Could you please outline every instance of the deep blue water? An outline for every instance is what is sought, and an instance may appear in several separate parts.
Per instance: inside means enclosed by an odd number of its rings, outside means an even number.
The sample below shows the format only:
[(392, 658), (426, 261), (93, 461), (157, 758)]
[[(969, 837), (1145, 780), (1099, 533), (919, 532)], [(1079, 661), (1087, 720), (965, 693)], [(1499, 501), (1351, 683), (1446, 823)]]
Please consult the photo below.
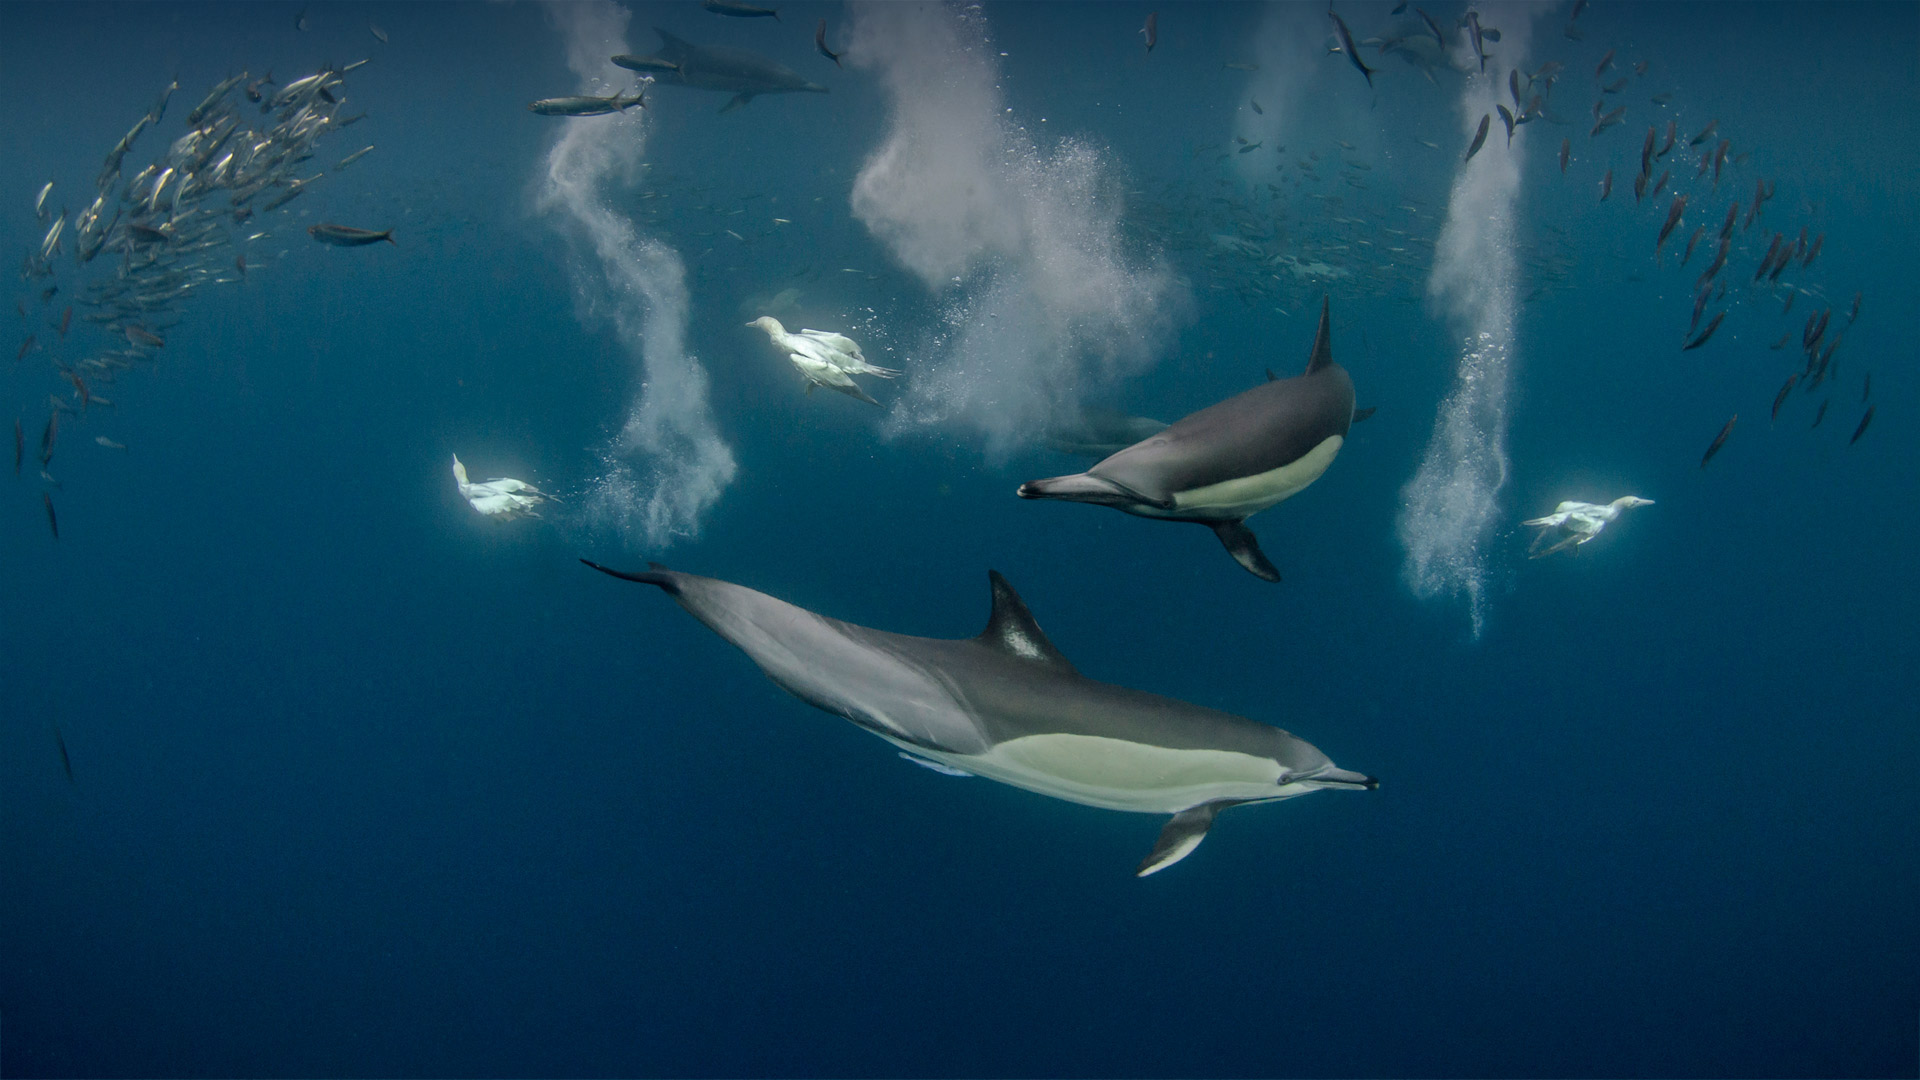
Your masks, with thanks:
[[(33, 456), (58, 372), (107, 340), (98, 326), (52, 324), (112, 256), (9, 287), (39, 345), (0, 378), (29, 446), (0, 506), (0, 1071), (14, 1075), (1914, 1075), (1920, 1067), (1920, 767), (1915, 488), (1920, 9), (1912, 5), (1625, 5), (1596, 3), (1569, 40), (1567, 5), (1534, 16), (1526, 68), (1562, 61), (1555, 109), (1515, 139), (1512, 391), (1498, 523), (1474, 558), (1489, 582), (1477, 638), (1465, 599), (1414, 595), (1398, 523), (1469, 327), (1427, 288), (1434, 239), (1469, 135), (1459, 71), (1426, 78), (1363, 43), (1376, 86), (1325, 49), (1319, 9), (1161, 5), (1154, 52), (1135, 34), (1151, 5), (996, 5), (923, 17), (978, 32), (1012, 157), (1045, 163), (1080, 139), (1119, 213), (1124, 280), (1165, 270), (1158, 335), (1109, 377), (1031, 349), (996, 390), (958, 345), (996, 275), (1044, 274), (1032, 247), (931, 289), (852, 203), (857, 178), (898, 121), (883, 63), (846, 40), (874, 11), (781, 3), (782, 21), (721, 19), (690, 4), (633, 6), (627, 44), (648, 51), (652, 26), (772, 55), (833, 92), (765, 97), (721, 115), (722, 94), (655, 86), (642, 117), (567, 120), (530, 115), (527, 101), (576, 91), (558, 15), (537, 5), (308, 5), (188, 5), (0, 5), (0, 250), (38, 252), (37, 191), (79, 212), (107, 150), (171, 79), (182, 87), (123, 172), (161, 155), (208, 86), (241, 69), (293, 77), (372, 56), (348, 81), (363, 123), (323, 139), (313, 191), (241, 228), (250, 272), (181, 302), (159, 358), (91, 388), (115, 403), (65, 418), (47, 483)], [(578, 556), (630, 567), (654, 558), (872, 627), (949, 638), (977, 633), (998, 568), (1084, 673), (1281, 724), (1382, 786), (1234, 810), (1186, 862), (1133, 880), (1160, 823), (910, 767), (885, 744), (786, 695), (661, 595), (586, 571)], [(1084, 468), (1021, 431), (992, 446), (985, 432), (1052, 370), (1047, 392), (1171, 420), (1304, 362), (1321, 293), (1367, 420), (1314, 487), (1252, 521), (1286, 581), (1257, 582), (1200, 529), (1012, 497), (1020, 481)], [(639, 380), (590, 245), (540, 200), (550, 146), (569, 123), (644, 141), (643, 168), (602, 200), (686, 265), (686, 348), (706, 370), (713, 423), (739, 470), (690, 535), (655, 544), (590, 512)], [(802, 290), (794, 323), (848, 330), (901, 380), (865, 380), (886, 409), (801, 387), (741, 309), (788, 286)], [(1728, 321), (1703, 349), (1678, 348), (1722, 213), (1765, 176), (1777, 192), (1729, 258)], [(1833, 381), (1767, 418), (1807, 313), (1859, 293)], [(1528, 561), (1523, 517), (1631, 492), (1651, 498), (1577, 556)], [(1284, 209), (1283, 251), (1343, 243), (1344, 278), (1282, 280), (1210, 239)], [(450, 484), (450, 452), (482, 476), (517, 475), (568, 498), (541, 520), (481, 521)], [(1648, 257), (1671, 194), (1632, 201), (1642, 132), (1678, 124), (1674, 174), (1694, 199), (1661, 264)], [(1825, 234), (1792, 313), (1749, 280), (1769, 232)], [(944, 370), (990, 402), (945, 424), (901, 418)], [(303, 235), (320, 220), (395, 228), (396, 245), (329, 249)], [(1233, 139), (1256, 129), (1285, 144), (1272, 199)], [(1708, 119), (1740, 156), (1719, 188), (1692, 176)], [(1357, 38), (1389, 25), (1388, 4), (1340, 4)], [(825, 16), (847, 69), (814, 55), (807, 32)], [(1521, 48), (1527, 14), (1486, 9), (1483, 20)], [(1629, 107), (1619, 129), (1588, 136), (1598, 98)], [(1867, 371), (1877, 419), (1851, 447)], [(1110, 340), (1078, 315), (1063, 350)], [(1733, 413), (1739, 425), (1707, 469), (1699, 455)], [(1683, 269), (1674, 246), (1703, 223), (1709, 236)]]

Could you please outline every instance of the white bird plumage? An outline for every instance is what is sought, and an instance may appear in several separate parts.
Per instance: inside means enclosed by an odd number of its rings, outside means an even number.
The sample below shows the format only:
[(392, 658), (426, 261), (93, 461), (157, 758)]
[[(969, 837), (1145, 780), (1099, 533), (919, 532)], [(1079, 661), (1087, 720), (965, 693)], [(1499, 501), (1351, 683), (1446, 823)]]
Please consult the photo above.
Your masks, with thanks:
[(465, 467), (455, 454), (452, 461), (452, 469), (459, 493), (482, 515), (504, 521), (523, 516), (540, 516), (535, 508), (542, 502), (559, 500), (520, 480), (511, 478), (493, 478), (481, 483), (470, 483)]
[(1597, 504), (1575, 501), (1560, 502), (1552, 514), (1521, 522), (1525, 526), (1536, 527), (1541, 530), (1535, 537), (1530, 548), (1530, 558), (1538, 558), (1587, 543), (1593, 539), (1626, 508), (1650, 505), (1655, 501), (1630, 495), (1615, 500), (1609, 504)]
[(808, 393), (816, 386), (825, 387), (876, 405), (877, 401), (865, 393), (851, 378), (855, 375), (872, 375), (890, 379), (900, 375), (900, 371), (876, 366), (868, 363), (857, 343), (842, 334), (806, 329), (790, 334), (776, 318), (761, 316), (746, 325), (764, 330), (774, 345), (786, 353), (795, 367), (809, 382)]

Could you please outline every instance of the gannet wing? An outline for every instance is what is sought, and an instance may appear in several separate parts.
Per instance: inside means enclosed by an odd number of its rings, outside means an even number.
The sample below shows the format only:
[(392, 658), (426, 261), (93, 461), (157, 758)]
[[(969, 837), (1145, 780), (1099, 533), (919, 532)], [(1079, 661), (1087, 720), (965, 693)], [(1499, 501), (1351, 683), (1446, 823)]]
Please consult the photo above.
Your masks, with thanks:
[(848, 353), (864, 360), (859, 345), (851, 339), (841, 334), (807, 329), (801, 329), (800, 334), (825, 344), (834, 350)]

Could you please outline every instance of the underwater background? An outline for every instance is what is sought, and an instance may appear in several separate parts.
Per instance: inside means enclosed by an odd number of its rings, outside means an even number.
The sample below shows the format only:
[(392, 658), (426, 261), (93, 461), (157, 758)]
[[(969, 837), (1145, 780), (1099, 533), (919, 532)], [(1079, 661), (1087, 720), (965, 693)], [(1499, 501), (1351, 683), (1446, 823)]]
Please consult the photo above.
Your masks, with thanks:
[[(1915, 566), (1920, 9), (1910, 4), (1482, 5), (1486, 75), (1452, 2), (1427, 6), (1447, 45), (1439, 61), (1397, 37), (1414, 13), (1341, 0), (1373, 85), (1349, 63), (1320, 4), (780, 5), (781, 19), (727, 19), (690, 4), (0, 4), (0, 249), (37, 256), (53, 215), (84, 208), (104, 155), (171, 80), (181, 89), (122, 172), (160, 156), (209, 87), (241, 71), (290, 79), (358, 60), (342, 108), (368, 114), (302, 167), (327, 179), (231, 232), (245, 271), (180, 298), (158, 354), (79, 393), (59, 370), (101, 350), (109, 331), (60, 314), (120, 256), (79, 264), (69, 232), (48, 276), (8, 279), (21, 353), (0, 379), (27, 456), (0, 502), (0, 1070), (10, 1075), (1914, 1075), (1920, 1067), (1920, 627)], [(867, 626), (944, 638), (978, 633), (997, 568), (1082, 672), (1284, 726), (1381, 788), (1236, 810), (1177, 868), (1132, 879), (1161, 822), (910, 767), (887, 745), (788, 696), (663, 597), (589, 572), (577, 557), (635, 569), (651, 558)], [(1105, 407), (1168, 421), (1304, 365), (1321, 296), (1367, 419), (1319, 483), (1252, 521), (1285, 582), (1256, 581), (1200, 529), (1013, 497), (1019, 482), (1087, 467), (1046, 442), (1055, 419)], [(599, 56), (654, 49), (654, 28), (770, 56), (832, 92), (769, 95), (722, 113), (725, 95), (662, 84), (618, 117), (539, 117), (530, 100), (634, 86)], [(847, 332), (901, 379), (866, 381), (881, 408), (803, 386), (748, 319), (775, 309), (787, 323)], [(1528, 560), (1524, 518), (1631, 493), (1651, 499), (1578, 554)], [(538, 519), (490, 522), (462, 503), (447, 469), (456, 451), (478, 477), (517, 476), (561, 497)], [(1718, 334), (1692, 351), (1694, 291), (1726, 209), (1773, 184), (1759, 222), (1734, 227)], [(1831, 307), (1836, 373), (1769, 409), (1803, 351), (1768, 345)], [(1481, 115), (1556, 60), (1549, 110), (1462, 160)], [(1665, 192), (1634, 201), (1643, 128), (1680, 130)], [(1750, 281), (1773, 235), (1825, 241), (1772, 283)], [(305, 233), (322, 221), (393, 231), (394, 245), (324, 247)], [(1657, 258), (1654, 236), (1680, 190), (1694, 201)], [(41, 478), (35, 437), (58, 410), (61, 434)], [(1590, 135), (1594, 100), (1628, 109), (1619, 128)], [(1718, 185), (1694, 170), (1722, 136), (1731, 142)], [(838, 65), (807, 39), (822, 18)]]

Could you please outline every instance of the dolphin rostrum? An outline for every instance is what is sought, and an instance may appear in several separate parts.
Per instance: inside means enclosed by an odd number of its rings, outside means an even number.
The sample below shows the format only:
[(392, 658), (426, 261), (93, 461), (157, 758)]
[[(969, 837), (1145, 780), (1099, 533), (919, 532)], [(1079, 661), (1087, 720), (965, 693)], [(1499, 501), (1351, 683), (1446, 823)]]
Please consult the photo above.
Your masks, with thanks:
[(975, 638), (952, 640), (905, 636), (833, 620), (736, 584), (664, 569), (628, 574), (581, 560), (608, 575), (659, 587), (699, 620), (748, 655), (777, 685), (810, 705), (851, 721), (941, 771), (961, 771), (1064, 800), (1108, 809), (1172, 815), (1137, 874), (1149, 875), (1187, 856), (1201, 843), (1218, 812), (1232, 806), (1291, 798), (1324, 788), (1353, 790), (1377, 787), (1374, 778), (1338, 768), (1318, 749), (1285, 731), (1235, 715), (1086, 678), (1054, 647), (1005, 578), (991, 570), (992, 610), (986, 630)]
[(1288, 379), (1275, 379), (1183, 418), (1161, 432), (1104, 459), (1085, 472), (1028, 482), (1017, 489), (1020, 498), (1076, 501), (1112, 506), (1133, 515), (1208, 524), (1241, 566), (1269, 582), (1281, 579), (1244, 523), (1248, 517), (1298, 493), (1320, 477), (1336, 456), (1354, 419), (1354, 388), (1348, 373), (1331, 358), (1329, 306), (1325, 298), (1306, 373)]
[(796, 72), (767, 57), (741, 49), (692, 44), (656, 26), (663, 45), (654, 56), (614, 56), (611, 61), (621, 67), (654, 74), (659, 86), (675, 85), (734, 93), (734, 97), (720, 110), (726, 112), (748, 103), (753, 97), (764, 94), (791, 92), (830, 92), (827, 87), (806, 80)]

